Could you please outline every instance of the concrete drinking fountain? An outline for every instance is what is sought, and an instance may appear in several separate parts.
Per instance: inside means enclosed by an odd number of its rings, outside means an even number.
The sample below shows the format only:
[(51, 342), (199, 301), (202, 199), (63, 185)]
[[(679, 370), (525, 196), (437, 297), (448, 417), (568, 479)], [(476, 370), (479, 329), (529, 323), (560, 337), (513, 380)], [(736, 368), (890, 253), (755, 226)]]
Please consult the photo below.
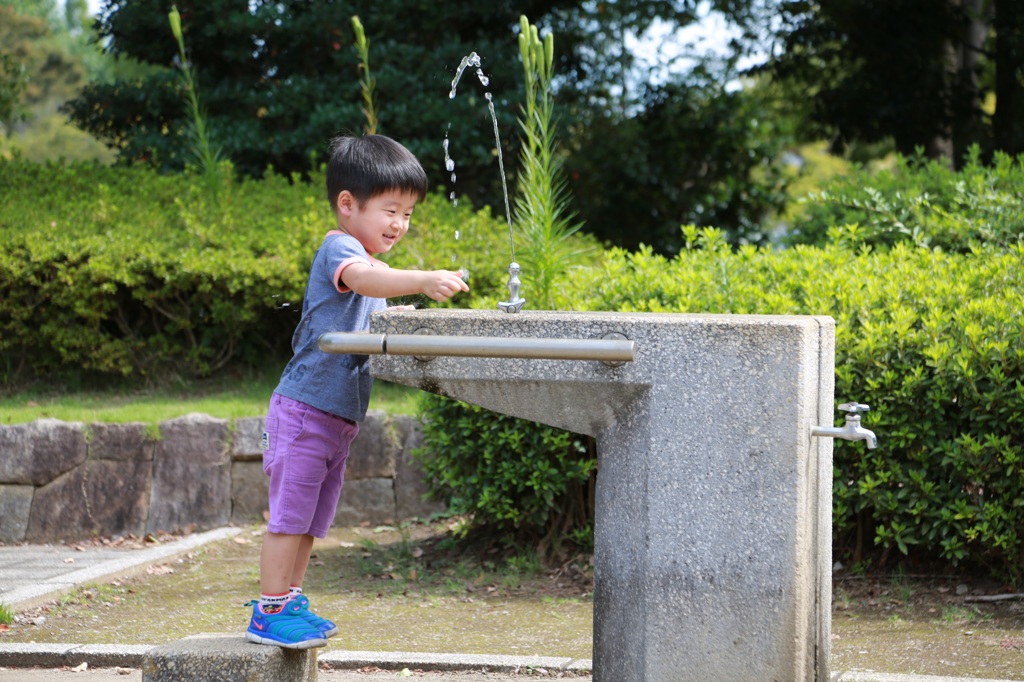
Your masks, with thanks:
[[(526, 311), (512, 237), (512, 225), (492, 99), (485, 93), (495, 130), (510, 238), (509, 297), (493, 310), (440, 309), (389, 311), (374, 314), (368, 333), (325, 333), (320, 339), (321, 351), (369, 356), (374, 377), (419, 388), (506, 414), (595, 437), (598, 465), (595, 506), (593, 676), (594, 682), (830, 681), (832, 438), (860, 440), (875, 448), (875, 435), (861, 426), (859, 414), (869, 407), (855, 402), (839, 406), (848, 413), (844, 427), (833, 427), (835, 324), (831, 317)], [(247, 644), (243, 639), (204, 635), (150, 650), (143, 664), (144, 682), (220, 680), (229, 665), (247, 680), (317, 679), (316, 651), (296, 652)], [(482, 86), (488, 83), (474, 52), (463, 60), (452, 83), (451, 98), (464, 69), (473, 67)], [(456, 178), (445, 137), (445, 168)]]
[(419, 388), (503, 413), (596, 437), (598, 459), (595, 535), (593, 673), (595, 682), (644, 682), (728, 680), (830, 680), (832, 437), (864, 437), (862, 431), (815, 426), (833, 423), (835, 326), (831, 317), (526, 311), (511, 315), (501, 311), (437, 309), (377, 313), (367, 334), (324, 334), (319, 343), (325, 352), (369, 354), (374, 377)]

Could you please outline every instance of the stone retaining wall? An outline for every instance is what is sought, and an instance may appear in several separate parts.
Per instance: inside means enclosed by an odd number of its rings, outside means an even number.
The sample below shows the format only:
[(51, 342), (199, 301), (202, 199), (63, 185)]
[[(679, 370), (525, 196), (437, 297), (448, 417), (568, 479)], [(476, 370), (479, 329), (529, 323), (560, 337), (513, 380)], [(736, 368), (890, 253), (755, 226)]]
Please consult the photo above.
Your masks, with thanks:
[[(200, 530), (226, 525), (260, 523), (267, 505), (267, 479), (262, 470), (262, 417), (237, 419), (232, 422), (198, 413), (160, 423), (158, 438), (142, 423), (119, 424), (67, 422), (45, 419), (19, 425), (0, 425), (0, 542), (51, 542), (99, 536), (171, 532), (188, 527)], [(426, 490), (421, 469), (409, 454), (422, 442), (422, 430), (415, 418), (370, 411), (350, 451), (344, 488), (334, 525), (376, 524), (443, 511), (443, 505), (421, 500)]]

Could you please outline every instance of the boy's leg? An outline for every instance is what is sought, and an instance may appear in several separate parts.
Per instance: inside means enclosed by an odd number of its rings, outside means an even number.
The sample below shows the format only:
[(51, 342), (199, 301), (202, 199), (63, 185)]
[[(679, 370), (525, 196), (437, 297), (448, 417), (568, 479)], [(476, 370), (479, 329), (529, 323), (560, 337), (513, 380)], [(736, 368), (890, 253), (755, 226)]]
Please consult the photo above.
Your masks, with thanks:
[(301, 537), (291, 574), (289, 588), (296, 587), (301, 588), (303, 584), (305, 574), (308, 567), (314, 542), (314, 538), (311, 534), (306, 534)]
[(309, 563), (309, 556), (312, 546), (312, 536), (296, 536), (268, 531), (263, 538), (263, 548), (260, 553), (259, 566), (259, 579), (260, 591), (264, 594), (288, 594), (288, 590), (294, 585), (301, 587), (302, 583), (293, 583), (296, 569), (302, 565), (302, 576), (305, 576), (305, 568)]

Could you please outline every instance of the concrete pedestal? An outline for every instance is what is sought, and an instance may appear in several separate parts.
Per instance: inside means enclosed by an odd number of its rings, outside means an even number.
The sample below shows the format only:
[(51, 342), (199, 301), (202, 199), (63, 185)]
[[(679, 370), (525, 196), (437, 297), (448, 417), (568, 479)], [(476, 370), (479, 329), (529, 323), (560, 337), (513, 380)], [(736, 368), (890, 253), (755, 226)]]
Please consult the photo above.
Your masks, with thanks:
[(410, 334), (426, 329), (438, 335), (594, 339), (616, 332), (636, 342), (636, 359), (615, 368), (595, 361), (439, 357), (428, 361), (393, 355), (371, 356), (372, 373), (378, 378), (417, 387), (500, 412), (596, 437), (599, 463), (596, 504), (593, 674), (595, 682), (829, 680), (832, 441), (809, 436), (812, 425), (833, 423), (834, 321), (827, 317), (723, 316), (703, 315), (430, 310), (382, 312), (372, 318), (373, 333)]
[(142, 681), (148, 682), (316, 682), (318, 674), (316, 649), (300, 651), (250, 643), (241, 635), (200, 634), (150, 649), (144, 656), (142, 666)]

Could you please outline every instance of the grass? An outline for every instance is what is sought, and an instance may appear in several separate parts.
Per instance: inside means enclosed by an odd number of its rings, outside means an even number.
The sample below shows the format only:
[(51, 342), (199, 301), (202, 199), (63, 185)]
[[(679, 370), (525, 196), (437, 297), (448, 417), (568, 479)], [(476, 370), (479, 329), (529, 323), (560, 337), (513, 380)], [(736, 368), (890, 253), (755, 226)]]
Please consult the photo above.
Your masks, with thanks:
[[(67, 390), (44, 386), (36, 386), (0, 396), (0, 423), (5, 425), (31, 422), (37, 419), (50, 418), (68, 422), (105, 423), (143, 422), (154, 425), (166, 420), (197, 412), (224, 419), (265, 416), (269, 399), (279, 379), (279, 369), (259, 373), (240, 373), (209, 380), (177, 380), (158, 387), (123, 385), (100, 389)], [(374, 386), (369, 408), (395, 414), (416, 414), (420, 390), (379, 381)]]
[(14, 622), (14, 613), (8, 605), (0, 601), (0, 625), (9, 625)]

